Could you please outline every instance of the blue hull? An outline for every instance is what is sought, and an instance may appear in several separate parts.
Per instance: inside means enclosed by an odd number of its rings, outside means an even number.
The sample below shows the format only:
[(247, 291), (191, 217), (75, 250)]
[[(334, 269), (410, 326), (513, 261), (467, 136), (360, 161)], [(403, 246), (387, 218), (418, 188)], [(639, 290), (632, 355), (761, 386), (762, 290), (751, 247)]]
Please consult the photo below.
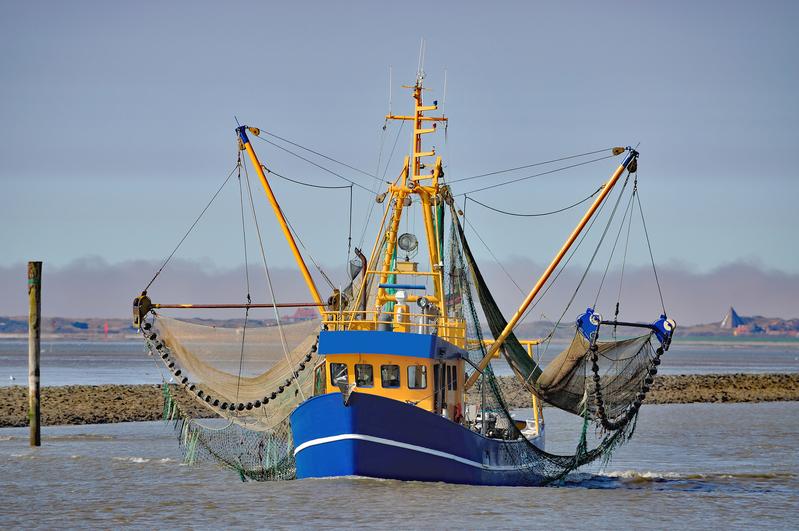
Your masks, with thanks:
[(505, 441), (487, 438), (446, 419), (412, 405), (374, 395), (364, 394), (352, 392), (349, 403), (346, 407), (339, 393), (316, 396), (302, 403), (291, 415), (298, 478), (349, 476), (361, 476), (401, 480), (430, 481), (479, 485), (516, 486), (536, 486), (545, 480), (534, 468), (520, 466), (514, 457), (529, 443), (525, 441)]

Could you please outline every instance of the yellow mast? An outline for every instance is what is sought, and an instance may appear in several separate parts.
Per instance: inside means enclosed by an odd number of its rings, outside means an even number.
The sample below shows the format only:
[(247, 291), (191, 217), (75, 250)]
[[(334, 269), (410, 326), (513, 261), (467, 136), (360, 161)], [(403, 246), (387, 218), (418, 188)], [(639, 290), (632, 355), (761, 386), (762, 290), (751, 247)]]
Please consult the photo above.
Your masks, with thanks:
[(257, 128), (237, 127), (237, 132), (243, 148), (247, 152), (256, 171), (277, 219), (299, 267), (310, 292), (316, 303), (320, 306), (324, 305), (316, 286), (312, 278), (288, 225), (264, 172), (263, 168), (247, 136), (247, 129), (257, 136), (260, 132)]
[[(394, 201), (394, 208), (389, 226), (386, 232), (386, 246), (380, 278), (380, 283), (385, 284), (388, 280), (391, 261), (397, 241), (399, 226), (402, 216), (405, 199), (412, 194), (419, 195), (421, 203), (434, 286), (434, 294), (425, 296), (433, 303), (441, 304), (444, 298), (443, 271), (439, 249), (438, 235), (433, 218), (433, 208), (439, 203), (439, 179), (442, 174), (440, 157), (436, 158), (432, 168), (427, 174), (422, 172), (429, 166), (423, 160), (437, 155), (434, 148), (423, 151), (423, 135), (435, 132), (437, 123), (448, 121), (445, 116), (425, 116), (425, 112), (438, 110), (437, 101), (430, 105), (424, 106), (422, 95), (424, 89), (421, 74), (413, 86), (402, 86), (413, 90), (415, 104), (413, 115), (386, 115), (386, 120), (412, 121), (414, 129), (411, 156), (406, 158), (399, 183), (389, 187), (390, 196), (388, 201)], [(378, 288), (377, 306), (396, 301), (395, 297), (383, 288)], [(413, 296), (407, 299), (411, 302), (417, 298)], [(441, 316), (446, 319), (446, 311)]]
[(603, 187), (602, 191), (580, 221), (525, 299), (514, 315), (478, 365), (478, 370), (475, 370), (465, 384), (465, 388), (469, 389), (477, 380), (492, 358), (498, 351), (523, 315), (525, 311), (537, 295), (588, 222), (608, 195), (626, 168), (637, 158), (638, 153), (630, 148), (630, 152)]

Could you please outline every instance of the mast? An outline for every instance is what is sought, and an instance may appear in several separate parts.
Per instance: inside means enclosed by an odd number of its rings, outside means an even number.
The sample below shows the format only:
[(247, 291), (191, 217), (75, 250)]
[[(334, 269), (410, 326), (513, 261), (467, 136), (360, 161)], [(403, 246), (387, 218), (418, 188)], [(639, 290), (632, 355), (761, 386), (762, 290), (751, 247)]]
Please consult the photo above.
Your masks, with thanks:
[[(412, 194), (418, 195), (421, 203), (429, 257), (434, 287), (434, 294), (425, 296), (433, 303), (442, 304), (444, 300), (443, 265), (440, 250), (439, 233), (433, 210), (440, 204), (439, 189), (439, 179), (443, 174), (441, 157), (437, 157), (435, 147), (425, 151), (423, 147), (423, 135), (434, 133), (439, 122), (448, 122), (445, 116), (426, 116), (425, 112), (438, 110), (438, 102), (434, 101), (432, 105), (423, 105), (423, 76), (420, 72), (414, 86), (402, 85), (412, 90), (415, 104), (413, 115), (397, 115), (390, 113), (386, 116), (386, 120), (413, 121), (413, 134), (411, 156), (406, 158), (398, 183), (389, 186), (390, 200), (394, 200), (394, 208), (389, 226), (386, 232), (386, 246), (380, 278), (380, 284), (386, 284), (390, 275), (392, 256), (395, 250), (405, 199)], [(378, 288), (377, 301), (378, 307), (388, 302), (395, 302), (396, 298), (384, 288)], [(424, 161), (436, 157), (431, 169), (426, 171), (431, 165)], [(418, 297), (412, 296), (407, 299), (412, 302)], [(446, 312), (442, 312), (442, 317), (446, 317)]]
[(588, 222), (611, 191), (625, 169), (637, 159), (638, 152), (629, 147), (629, 154), (615, 171), (603, 187), (602, 191), (592, 204), (527, 296), (512, 318), (508, 321), (507, 325), (480, 362), (477, 369), (472, 374), (465, 384), (465, 389), (469, 389), (477, 380), (494, 355), (498, 352), (530, 304), (540, 291)]
[[(299, 267), (309, 290), (317, 305), (324, 306), (323, 302), (300, 251), (299, 250), (285, 218), (268, 181), (262, 166), (247, 136), (247, 126), (240, 126), (236, 130), (243, 148), (247, 152), (256, 171), (277, 219)], [(260, 131), (254, 128), (249, 128), (252, 133), (258, 135)]]

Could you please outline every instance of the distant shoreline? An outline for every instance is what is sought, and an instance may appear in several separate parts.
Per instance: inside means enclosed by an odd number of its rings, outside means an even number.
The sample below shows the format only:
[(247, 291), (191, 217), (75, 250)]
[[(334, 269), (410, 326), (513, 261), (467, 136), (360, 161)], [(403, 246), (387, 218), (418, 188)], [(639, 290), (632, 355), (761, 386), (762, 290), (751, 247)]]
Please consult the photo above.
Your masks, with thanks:
[[(701, 346), (726, 347), (736, 348), (744, 346), (749, 347), (783, 347), (799, 349), (799, 338), (772, 336), (741, 336), (737, 337), (721, 336), (691, 336), (684, 338), (677, 336), (673, 341), (674, 346), (686, 346), (690, 347)], [(115, 343), (139, 341), (143, 338), (138, 334), (110, 334), (106, 336), (95, 334), (42, 334), (41, 341), (55, 343), (62, 342)], [(0, 334), (0, 342), (9, 341), (27, 341), (28, 334)], [(553, 338), (553, 344), (559, 344), (569, 342), (564, 338)]]
[[(160, 420), (162, 415), (163, 399), (160, 385), (81, 385), (46, 387), (42, 388), (42, 424), (47, 425), (94, 424)], [(692, 375), (660, 376), (656, 378), (645, 404), (706, 403), (762, 402), (769, 401), (799, 401), (799, 374), (739, 374), (724, 375)], [(27, 425), (27, 386), (0, 387), (0, 427), (18, 427)], [(530, 395), (512, 384), (512, 377), (499, 377), (501, 385), (510, 408), (530, 408)], [(211, 412), (173, 385), (173, 394), (183, 409), (191, 416), (198, 418), (214, 416)]]

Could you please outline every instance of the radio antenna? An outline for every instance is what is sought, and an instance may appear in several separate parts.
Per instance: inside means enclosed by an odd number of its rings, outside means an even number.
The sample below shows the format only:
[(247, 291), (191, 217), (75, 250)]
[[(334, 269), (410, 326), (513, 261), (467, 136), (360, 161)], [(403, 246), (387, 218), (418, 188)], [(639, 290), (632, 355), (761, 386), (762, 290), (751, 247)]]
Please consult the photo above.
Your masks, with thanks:
[(421, 83), (424, 78), (424, 67), (425, 45), (425, 41), (423, 37), (420, 42), (420, 48), (418, 65), (417, 76), (417, 84), (421, 84)]
[(391, 65), (389, 65), (389, 113), (387, 114), (391, 115), (392, 113), (392, 96), (393, 74), (393, 69)]

